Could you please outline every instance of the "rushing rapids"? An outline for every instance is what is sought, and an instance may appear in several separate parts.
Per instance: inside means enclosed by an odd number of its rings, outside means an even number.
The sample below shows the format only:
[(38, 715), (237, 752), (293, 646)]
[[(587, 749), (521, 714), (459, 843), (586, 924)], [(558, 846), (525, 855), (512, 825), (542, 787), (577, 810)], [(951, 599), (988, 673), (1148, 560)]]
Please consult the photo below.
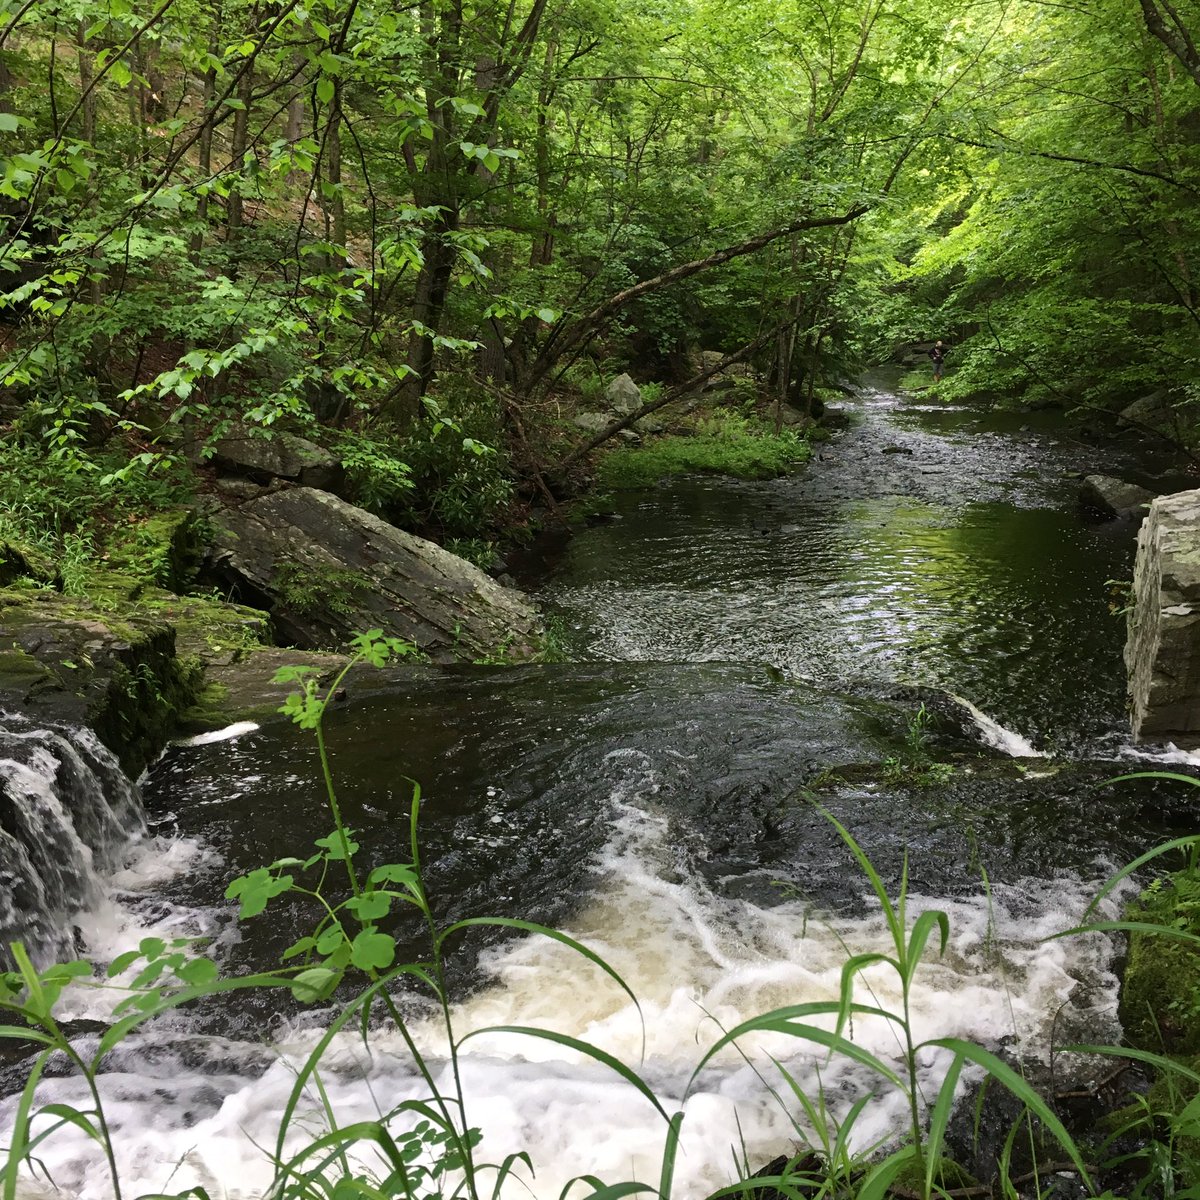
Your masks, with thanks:
[(79, 912), (94, 909), (106, 892), (105, 880), (123, 861), (131, 840), (144, 832), (144, 819), (137, 789), (123, 774), (113, 756), (90, 732), (28, 727), (16, 715), (0, 713), (0, 948), (1, 957), (12, 942), (22, 942), (37, 964), (74, 956), (73, 919)]

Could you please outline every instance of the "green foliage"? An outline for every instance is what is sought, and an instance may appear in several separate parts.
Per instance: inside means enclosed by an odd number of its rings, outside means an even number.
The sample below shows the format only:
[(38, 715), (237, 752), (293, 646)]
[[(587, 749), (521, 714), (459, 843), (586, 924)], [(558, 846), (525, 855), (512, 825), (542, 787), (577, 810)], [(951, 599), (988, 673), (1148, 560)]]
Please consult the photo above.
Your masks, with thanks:
[(426, 399), (427, 421), (401, 443), (401, 452), (410, 470), (413, 485), (392, 509), (392, 515), (408, 527), (427, 533), (442, 542), (452, 539), (485, 540), (487, 534), (501, 526), (515, 492), (509, 456), (501, 449), (503, 437), (495, 404), (484, 392), (468, 386), (443, 384), (438, 396)]
[(355, 612), (355, 598), (366, 586), (358, 572), (328, 565), (285, 561), (277, 564), (276, 583), (279, 595), (285, 607), (304, 615), (314, 615), (325, 611), (345, 617)]
[(378, 439), (361, 432), (343, 431), (333, 446), (333, 450), (342, 463), (353, 489), (353, 499), (360, 506), (377, 513), (384, 514), (398, 505), (414, 486), (411, 467), (401, 458), (401, 446), (393, 440)]
[(751, 479), (764, 479), (788, 473), (807, 461), (811, 454), (808, 439), (787, 429), (778, 434), (763, 420), (726, 411), (716, 411), (697, 419), (694, 435), (672, 435), (653, 440), (641, 447), (621, 447), (609, 452), (599, 464), (599, 483), (604, 488), (636, 488), (649, 486), (665, 477), (687, 473), (710, 472)]
[(933, 716), (923, 703), (907, 722), (904, 736), (905, 748), (903, 754), (890, 756), (883, 763), (883, 776), (889, 783), (924, 788), (943, 786), (953, 778), (954, 766), (950, 763), (935, 761), (930, 754), (929, 733)]

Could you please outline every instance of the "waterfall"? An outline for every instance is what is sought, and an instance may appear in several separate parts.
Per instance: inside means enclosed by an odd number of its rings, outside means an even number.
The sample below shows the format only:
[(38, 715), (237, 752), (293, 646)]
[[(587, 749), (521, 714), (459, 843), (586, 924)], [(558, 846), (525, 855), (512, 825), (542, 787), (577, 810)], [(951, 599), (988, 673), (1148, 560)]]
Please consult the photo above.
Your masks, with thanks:
[(72, 916), (94, 905), (102, 894), (102, 875), (118, 866), (124, 847), (144, 829), (143, 811), (136, 787), (125, 777), (113, 756), (90, 731), (35, 726), (17, 716), (0, 711), (0, 965), (9, 963), (9, 944), (20, 941), (39, 966), (76, 953)]

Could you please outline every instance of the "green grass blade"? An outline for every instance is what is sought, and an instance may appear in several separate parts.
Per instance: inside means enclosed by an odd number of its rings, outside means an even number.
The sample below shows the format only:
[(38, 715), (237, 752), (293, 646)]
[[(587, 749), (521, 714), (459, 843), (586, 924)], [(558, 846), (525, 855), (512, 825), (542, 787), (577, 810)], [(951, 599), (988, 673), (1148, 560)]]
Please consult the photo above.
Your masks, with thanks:
[(939, 910), (930, 910), (920, 914), (913, 926), (905, 956), (907, 969), (904, 982), (910, 983), (923, 954), (931, 933), (936, 928), (939, 933), (939, 957), (944, 955), (949, 938), (950, 928), (948, 914)]
[[(702, 1070), (715, 1054), (739, 1037), (752, 1033), (777, 1033), (813, 1042), (869, 1068), (903, 1091), (907, 1088), (905, 1082), (883, 1062), (854, 1043), (834, 1032), (791, 1019), (792, 1009), (780, 1009), (750, 1019), (724, 1034), (705, 1054), (691, 1076), (684, 1094), (688, 1095)], [(856, 1005), (851, 1007), (856, 1014), (879, 1016), (897, 1023), (900, 1019), (896, 1015), (877, 1008)], [(828, 1012), (830, 1005), (822, 1004), (797, 1006), (799, 1010), (810, 1009)]]
[(1035, 1115), (1055, 1137), (1071, 1159), (1087, 1186), (1091, 1188), (1091, 1182), (1078, 1147), (1069, 1133), (1046, 1103), (1025, 1079), (994, 1054), (972, 1043), (954, 1038), (944, 1038), (925, 1041), (919, 1049), (928, 1046), (940, 1046), (982, 1067)]
[[(1127, 878), (1148, 862), (1177, 850), (1193, 848), (1200, 839), (1200, 835), (1190, 835), (1170, 840), (1146, 852), (1122, 868), (1107, 880), (1090, 903), (1084, 913), (1085, 919)], [(1190, 776), (1166, 772), (1148, 772), (1122, 776), (1106, 782), (1115, 783), (1142, 778), (1160, 778), (1200, 786), (1200, 781)]]
[(642, 1058), (645, 1051), (645, 1023), (639, 1001), (633, 991), (620, 974), (601, 956), (577, 940), (560, 931), (544, 925), (519, 919), (496, 917), (479, 917), (460, 920), (447, 928), (439, 937), (439, 946), (452, 934), (465, 928), (485, 926), (513, 929), (545, 936), (567, 947), (594, 965), (615, 982), (629, 998), (637, 1011), (642, 1028)]
[(460, 1047), (469, 1039), (487, 1034), (508, 1033), (532, 1037), (566, 1047), (584, 1055), (610, 1068), (648, 1100), (667, 1123), (671, 1124), (672, 1118), (660, 1104), (655, 1094), (636, 1072), (618, 1059), (590, 1043), (554, 1031), (532, 1027), (506, 1025), (485, 1027), (469, 1032), (459, 1042)]
[(500, 1200), (500, 1193), (505, 1181), (513, 1172), (515, 1166), (519, 1163), (524, 1165), (528, 1170), (531, 1176), (537, 1176), (531, 1159), (527, 1152), (522, 1151), (509, 1154), (503, 1161), (497, 1171), (497, 1175), (492, 1188), (492, 1200)]
[(1079, 1044), (1063, 1047), (1063, 1052), (1099, 1055), (1133, 1060), (1147, 1064), (1165, 1072), (1175, 1073), (1195, 1083), (1200, 1083), (1200, 1072), (1182, 1062), (1154, 1052), (1140, 1050), (1130, 1047)]
[(669, 1200), (672, 1186), (681, 1130), (685, 1114), (681, 1111), (672, 1115), (665, 1140), (661, 1168), (658, 1194), (661, 1200)]
[(899, 1172), (913, 1159), (915, 1152), (913, 1147), (907, 1146), (886, 1157), (872, 1168), (861, 1182), (855, 1195), (855, 1200), (883, 1200), (888, 1194)]
[(41, 1031), (29, 1027), (11, 1026), (0, 1026), (0, 1039), (8, 1039), (26, 1041), (48, 1046), (55, 1044), (54, 1039)]
[(29, 1126), (36, 1090), (53, 1050), (49, 1049), (38, 1054), (22, 1092), (13, 1119), (11, 1139), (3, 1169), (3, 1200), (15, 1200), (20, 1169), (29, 1152)]
[(933, 1195), (934, 1176), (940, 1163), (942, 1145), (954, 1103), (954, 1095), (963, 1065), (963, 1057), (956, 1055), (943, 1081), (931, 1113), (924, 1154), (925, 1158), (925, 1195)]
[(1200, 936), (1171, 926), (1151, 922), (1129, 921), (1098, 921), (1050, 935), (1043, 940), (1048, 941), (1083, 933), (1116, 931), (1145, 933), (1171, 940), (1200, 946)]
[(621, 1200), (625, 1197), (643, 1193), (656, 1194), (655, 1188), (648, 1184), (636, 1182), (625, 1182), (608, 1185), (592, 1175), (581, 1175), (567, 1182), (560, 1194), (560, 1200), (566, 1200), (572, 1186), (578, 1182), (586, 1183), (594, 1189), (577, 1200)]
[(834, 827), (862, 869), (879, 901), (894, 944), (899, 952), (904, 943), (904, 932), (883, 881), (865, 853), (847, 829), (827, 810), (819, 809), (821, 813)]
[(839, 987), (839, 1010), (834, 1032), (841, 1035), (850, 1017), (853, 1004), (853, 980), (856, 975), (870, 966), (879, 963), (890, 965), (897, 973), (901, 973), (899, 963), (894, 959), (881, 953), (864, 953), (850, 957), (842, 966)]

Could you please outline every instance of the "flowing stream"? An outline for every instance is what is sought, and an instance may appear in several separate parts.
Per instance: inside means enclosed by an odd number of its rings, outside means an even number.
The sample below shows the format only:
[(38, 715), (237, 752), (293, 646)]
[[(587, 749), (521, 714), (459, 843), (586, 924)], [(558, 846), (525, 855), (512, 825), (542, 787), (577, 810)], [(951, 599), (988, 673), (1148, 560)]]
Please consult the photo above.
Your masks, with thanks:
[[(719, 1032), (775, 1006), (833, 999), (848, 955), (890, 948), (865, 878), (821, 807), (849, 828), (893, 889), (907, 860), (911, 916), (933, 905), (948, 912), (953, 932), (945, 956), (927, 955), (911, 1003), (917, 1037), (967, 1037), (1037, 1064), (1054, 1037), (1116, 1037), (1114, 945), (1100, 936), (1044, 940), (1075, 922), (1106, 873), (1162, 835), (1194, 827), (1191, 799), (1161, 781), (1105, 787), (1130, 764), (1123, 711), (1122, 622), (1110, 613), (1107, 581), (1129, 576), (1135, 529), (1127, 523), (1089, 524), (1075, 508), (1075, 473), (1163, 468), (1071, 440), (1050, 416), (1003, 417), (910, 401), (878, 375), (847, 403), (855, 427), (826, 445), (804, 474), (763, 484), (689, 478), (618, 498), (612, 518), (526, 560), (521, 569), (561, 620), (581, 661), (562, 665), (420, 671), (332, 711), (328, 730), (341, 796), (369, 863), (404, 860), (412, 778), (422, 782), (421, 836), (428, 888), (441, 919), (489, 913), (556, 924), (598, 951), (627, 980), (641, 1007), (586, 960), (549, 938), (473, 930), (450, 959), (455, 1031), (529, 1025), (592, 1042), (638, 1071), (668, 1111), (685, 1105), (677, 1194), (695, 1198), (801, 1144), (805, 1123), (768, 1054), (811, 1096), (822, 1087), (835, 1115), (872, 1091), (851, 1138), (863, 1150), (904, 1130), (908, 1100), (856, 1064), (780, 1034), (757, 1034), (692, 1074)], [(173, 747), (144, 780), (145, 832), (106, 767), (92, 771), (106, 811), (119, 812), (120, 837), (82, 832), (59, 856), (86, 867), (84, 882), (55, 902), (17, 896), (26, 935), (53, 954), (76, 942), (101, 959), (147, 935), (201, 937), (232, 972), (272, 963), (314, 916), (290, 900), (239, 927), (222, 892), (232, 875), (307, 848), (328, 830), (312, 740), (281, 721), (229, 738)], [(269, 993), (247, 993), (235, 1003), (178, 1013), (118, 1049), (100, 1080), (128, 1194), (204, 1187), (212, 1197), (256, 1197), (270, 1184), (277, 1123), (300, 1064), (332, 1013), (300, 1010)], [(461, 1063), (469, 1123), (482, 1129), (484, 1162), (528, 1151), (535, 1196), (553, 1198), (577, 1174), (656, 1182), (665, 1126), (651, 1105), (613, 1071), (557, 1042), (486, 1032), (465, 1042)], [(375, 1118), (427, 1093), (402, 1039), (383, 1030), (369, 1043), (341, 1034), (323, 1062), (325, 1093), (342, 1123)], [(61, 773), (80, 741), (18, 729), (0, 744), (0, 774), (61, 814)], [(62, 1130), (40, 1152), (54, 1184), (83, 1199), (111, 1195), (98, 1152), (77, 1129)], [(934, 714), (924, 752), (957, 764), (935, 787), (899, 772), (921, 705)], [(442, 1086), (449, 1087), (445, 1032), (432, 1012), (403, 995), (416, 1040)], [(898, 1069), (902, 1046), (886, 1021), (857, 1021), (855, 1042)], [(68, 997), (85, 1047), (111, 999), (82, 989)], [(900, 993), (888, 968), (873, 966), (861, 986), (861, 1000), (894, 1010)], [(320, 1097), (306, 1093), (286, 1149), (322, 1127)], [(918, 1059), (918, 1085), (931, 1100), (949, 1058), (932, 1047)], [(80, 1084), (60, 1069), (43, 1086), (42, 1099), (83, 1104)], [(398, 920), (393, 929), (406, 953), (422, 954), (420, 923)], [(15, 1062), (0, 1079), (16, 1088), (26, 1067)]]

